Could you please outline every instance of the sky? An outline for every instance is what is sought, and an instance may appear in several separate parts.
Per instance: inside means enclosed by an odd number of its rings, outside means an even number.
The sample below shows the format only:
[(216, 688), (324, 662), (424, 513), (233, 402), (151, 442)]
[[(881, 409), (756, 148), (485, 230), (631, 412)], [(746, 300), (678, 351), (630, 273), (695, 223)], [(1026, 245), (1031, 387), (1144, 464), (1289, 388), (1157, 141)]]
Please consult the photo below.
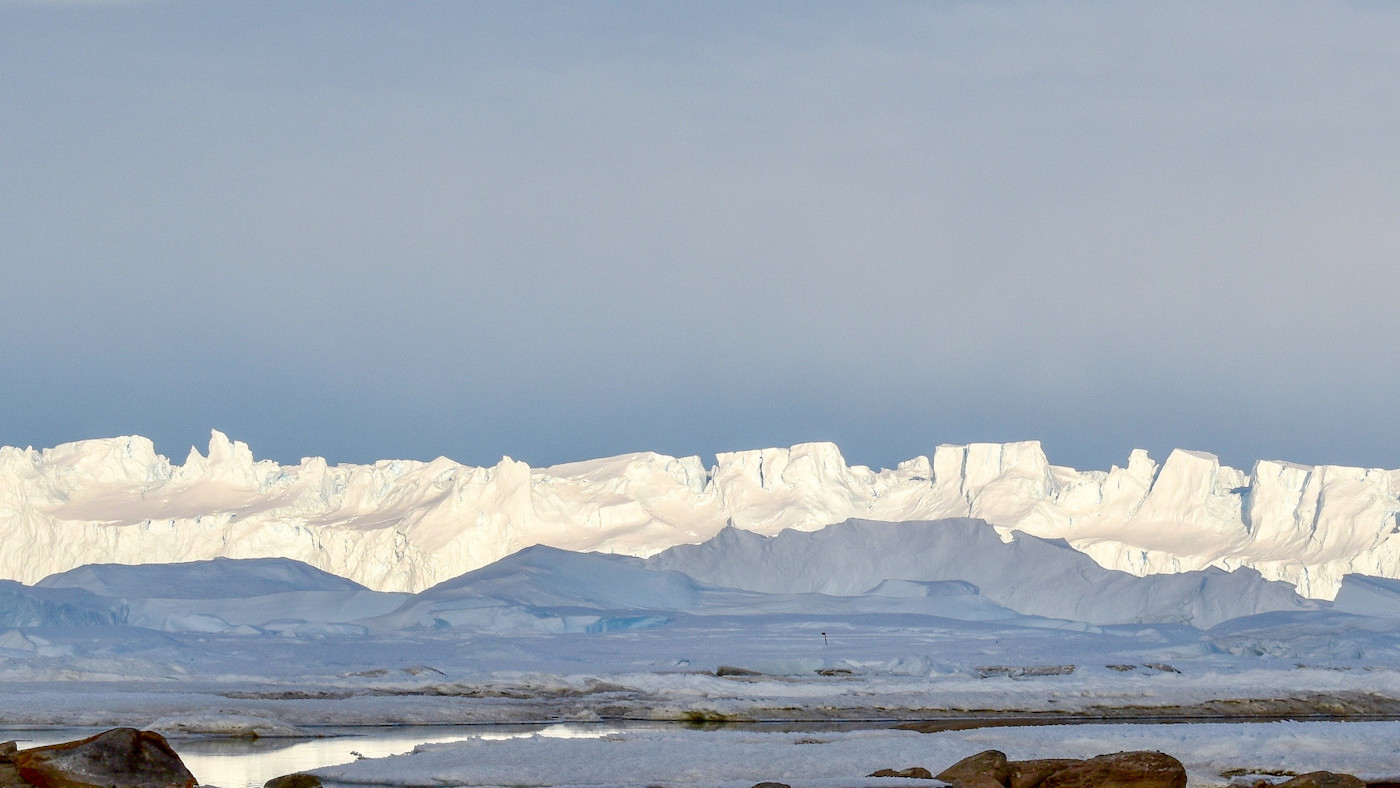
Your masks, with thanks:
[(142, 434), (177, 461), (217, 428), (278, 462), (448, 458), (481, 466), (507, 455), (540, 466), (636, 451), (686, 455), (834, 440), (849, 462), (888, 467), (947, 442), (1041, 440), (1052, 463), (1104, 470), (1144, 447), (1160, 460), (1174, 447), (1211, 451), (1238, 468), (1262, 458), (1395, 468), (1400, 362), (1400, 5), (1380, 2), (549, 2), (0, 2), (0, 445), (45, 447), (87, 438)]

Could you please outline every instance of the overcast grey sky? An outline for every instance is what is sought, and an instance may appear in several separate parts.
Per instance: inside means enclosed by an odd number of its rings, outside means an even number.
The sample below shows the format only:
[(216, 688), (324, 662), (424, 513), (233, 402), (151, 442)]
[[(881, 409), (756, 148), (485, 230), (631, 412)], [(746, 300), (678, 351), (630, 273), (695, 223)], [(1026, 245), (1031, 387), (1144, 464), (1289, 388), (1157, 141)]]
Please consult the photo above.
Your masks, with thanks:
[(448, 457), (485, 465), (505, 454), (539, 465), (647, 449), (682, 455), (833, 439), (851, 461), (886, 467), (946, 442), (1042, 439), (1053, 462), (1106, 469), (1134, 449), (1201, 448), (1246, 468), (1257, 458), (1395, 467), (1400, 370), (1400, 4), (1373, 2), (1065, 2), (823, 3), (0, 2), (0, 444), (46, 446), (83, 438), (142, 433), (177, 460), (217, 427), (274, 460)]

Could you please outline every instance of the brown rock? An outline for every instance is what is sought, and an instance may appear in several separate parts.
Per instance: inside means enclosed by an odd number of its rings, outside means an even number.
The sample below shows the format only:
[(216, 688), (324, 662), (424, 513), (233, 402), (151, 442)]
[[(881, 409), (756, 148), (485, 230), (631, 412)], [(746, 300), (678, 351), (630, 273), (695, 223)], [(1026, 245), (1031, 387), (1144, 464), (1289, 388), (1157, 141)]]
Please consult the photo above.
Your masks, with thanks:
[(1277, 788), (1366, 788), (1366, 783), (1353, 775), (1323, 771), (1316, 771), (1295, 777), (1285, 782), (1278, 784)]
[(16, 742), (12, 741), (0, 742), (0, 762), (9, 762), (18, 750)]
[(32, 786), (21, 778), (17, 770), (12, 763), (5, 761), (0, 761), (0, 788), (32, 788)]
[(83, 740), (19, 751), (14, 757), (14, 765), (22, 778), (38, 788), (193, 788), (196, 780), (162, 736), (156, 733), (128, 728), (117, 728)]
[(754, 788), (791, 788), (789, 785), (777, 782), (760, 782), (751, 787)]
[(1134, 751), (1099, 756), (1054, 772), (1040, 784), (1040, 788), (1185, 788), (1186, 774), (1183, 766), (1177, 759), (1163, 753), (1147, 751)]
[(991, 784), (977, 778), (989, 778), (992, 783), (1006, 786), (1009, 780), (1010, 770), (1008, 761), (1004, 753), (994, 750), (987, 750), (965, 758), (936, 775), (936, 779), (951, 783), (959, 788), (982, 788), (974, 783)]
[(273, 778), (265, 783), (264, 788), (321, 788), (322, 784), (319, 778), (313, 775), (301, 773), (296, 773)]
[(975, 774), (956, 784), (957, 788), (1006, 788), (1005, 783), (999, 782), (991, 774)]
[(1010, 773), (1008, 784), (1009, 788), (1038, 788), (1044, 780), (1054, 773), (1066, 768), (1083, 763), (1081, 759), (1034, 759), (1036, 760), (1014, 761), (1009, 763)]
[(890, 777), (933, 780), (933, 776), (929, 770), (923, 767), (916, 767), (918, 766), (898, 771), (891, 769), (881, 769), (869, 775), (871, 777)]

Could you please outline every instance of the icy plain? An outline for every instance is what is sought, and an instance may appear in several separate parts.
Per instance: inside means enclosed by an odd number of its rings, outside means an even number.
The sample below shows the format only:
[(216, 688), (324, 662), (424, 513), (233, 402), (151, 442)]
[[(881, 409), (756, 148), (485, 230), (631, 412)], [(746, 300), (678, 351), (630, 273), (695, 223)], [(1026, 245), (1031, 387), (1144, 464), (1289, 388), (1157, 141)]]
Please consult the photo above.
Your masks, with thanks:
[[(1030, 758), (1158, 745), (1184, 758), (1197, 784), (1223, 784), (1230, 769), (1340, 768), (1378, 777), (1400, 774), (1389, 748), (1358, 748), (1354, 734), (1392, 736), (1400, 723), (1315, 722), (1222, 724), (1221, 720), (1390, 717), (1400, 712), (1400, 583), (1348, 575), (1335, 602), (1309, 600), (1250, 571), (1210, 570), (1144, 578), (1104, 569), (1063, 544), (1017, 534), (1009, 541), (978, 520), (895, 523), (859, 521), (768, 538), (730, 530), (701, 545), (673, 548), (649, 559), (533, 547), (417, 594), (373, 591), (290, 559), (223, 559), (167, 565), (91, 565), (49, 577), (34, 585), (0, 583), (0, 728), (141, 725), (186, 741), (191, 736), (297, 737), (332, 726), (552, 723), (555, 728), (481, 729), (397, 758), (358, 760), (320, 772), (349, 783), (500, 785), (746, 785), (777, 778), (796, 786), (850, 785), (875, 769), (942, 764), (989, 745)], [(918, 733), (885, 729), (894, 721), (1025, 718), (1036, 723), (1105, 718), (1119, 724)], [(1150, 725), (1159, 717), (1203, 721), (1194, 725)], [(761, 723), (757, 728), (703, 730), (718, 723)], [(276, 776), (264, 771), (236, 788)]]

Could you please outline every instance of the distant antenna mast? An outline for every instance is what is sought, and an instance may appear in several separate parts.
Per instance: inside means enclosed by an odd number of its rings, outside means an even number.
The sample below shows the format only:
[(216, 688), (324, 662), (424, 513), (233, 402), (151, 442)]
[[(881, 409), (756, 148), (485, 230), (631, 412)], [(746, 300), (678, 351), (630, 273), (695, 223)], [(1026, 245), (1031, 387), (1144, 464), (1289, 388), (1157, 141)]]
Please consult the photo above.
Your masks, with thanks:
[(824, 641), (824, 645), (829, 645), (829, 641), (827, 637), (827, 633), (823, 631), (821, 634), (823, 637)]

